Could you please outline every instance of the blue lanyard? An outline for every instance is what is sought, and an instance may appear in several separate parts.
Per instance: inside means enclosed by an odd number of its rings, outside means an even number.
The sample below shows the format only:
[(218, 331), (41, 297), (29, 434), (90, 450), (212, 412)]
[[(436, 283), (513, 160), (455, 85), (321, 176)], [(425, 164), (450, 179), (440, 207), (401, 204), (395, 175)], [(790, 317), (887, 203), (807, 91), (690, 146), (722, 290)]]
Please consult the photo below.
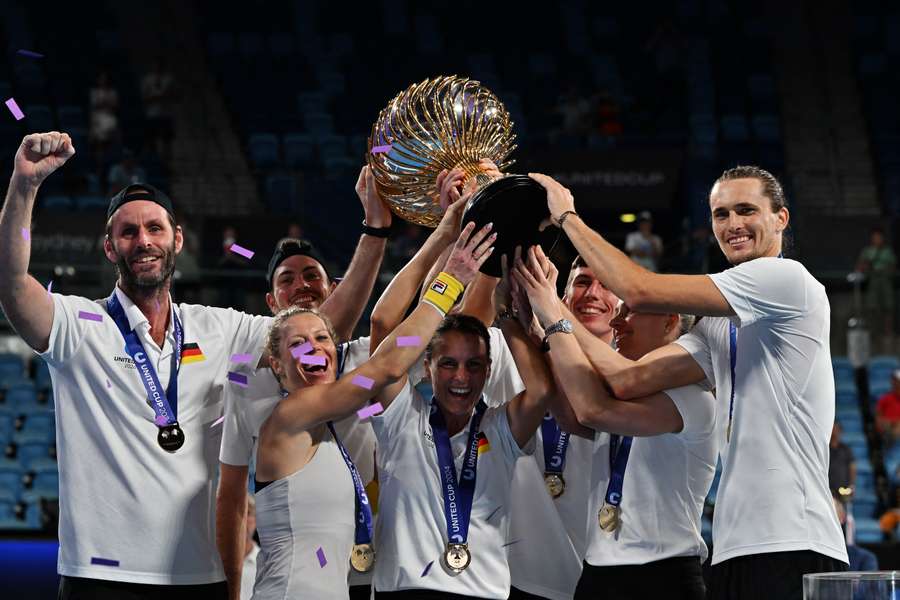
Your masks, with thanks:
[(355, 508), (356, 512), (355, 529), (355, 544), (370, 544), (373, 536), (372, 523), (372, 512), (365, 489), (358, 471), (349, 454), (341, 442), (331, 421), (327, 423), (330, 431), (350, 472), (355, 491)]
[(549, 412), (544, 415), (541, 425), (541, 430), (542, 434), (545, 472), (559, 474), (563, 473), (565, 466), (566, 454), (569, 441), (569, 433), (562, 431), (555, 420)]
[(609, 455), (610, 469), (610, 479), (608, 483), (605, 499), (607, 503), (613, 506), (619, 506), (621, 502), (624, 482), (624, 478), (633, 438), (632, 436), (621, 436), (614, 434), (610, 434), (610, 451)]
[(732, 427), (736, 382), (736, 377), (737, 339), (737, 329), (735, 325), (729, 321), (730, 366), (731, 386), (728, 423), (726, 433), (726, 441), (730, 441)]
[(120, 331), (125, 341), (125, 348), (140, 373), (140, 379), (146, 390), (148, 398), (155, 413), (157, 426), (163, 427), (177, 423), (177, 379), (180, 366), (183, 340), (183, 328), (177, 315), (173, 309), (175, 346), (172, 356), (171, 372), (168, 386), (164, 391), (153, 365), (148, 360), (142, 344), (136, 332), (130, 328), (125, 312), (114, 291), (106, 302), (108, 312)]
[(440, 473), (448, 542), (466, 544), (476, 484), (479, 436), (479, 426), (487, 407), (483, 400), (479, 400), (469, 430), (467, 450), (459, 480), (458, 480), (449, 436), (445, 420), (434, 398), (432, 396), (430, 422), (432, 429)]

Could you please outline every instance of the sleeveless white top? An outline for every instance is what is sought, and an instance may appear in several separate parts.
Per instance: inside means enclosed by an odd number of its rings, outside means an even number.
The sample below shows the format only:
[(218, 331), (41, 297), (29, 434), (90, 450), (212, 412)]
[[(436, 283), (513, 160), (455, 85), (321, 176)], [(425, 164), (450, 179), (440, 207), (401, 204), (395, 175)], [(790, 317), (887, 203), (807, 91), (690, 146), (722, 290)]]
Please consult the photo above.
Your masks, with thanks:
[(255, 494), (257, 527), (261, 545), (262, 568), (258, 571), (254, 588), (253, 600), (268, 600), (292, 598), (307, 598), (345, 600), (349, 598), (348, 583), (349, 558), (354, 544), (355, 524), (355, 493), (350, 473), (330, 432), (326, 432), (312, 459), (297, 472), (269, 484)]

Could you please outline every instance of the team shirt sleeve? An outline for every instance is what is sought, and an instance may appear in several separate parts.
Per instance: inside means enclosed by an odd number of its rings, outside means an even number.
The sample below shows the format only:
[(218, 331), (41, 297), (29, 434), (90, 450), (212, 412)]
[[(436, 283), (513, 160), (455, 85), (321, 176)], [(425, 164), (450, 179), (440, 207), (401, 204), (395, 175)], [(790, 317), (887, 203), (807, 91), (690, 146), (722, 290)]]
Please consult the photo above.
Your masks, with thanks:
[(525, 387), (517, 369), (514, 359), (502, 333), (500, 329), (491, 326), (489, 330), (491, 345), (491, 373), (485, 384), (483, 393), (489, 406), (497, 406), (505, 404), (524, 391)]
[(248, 466), (252, 453), (252, 434), (246, 424), (245, 408), (247, 404), (245, 398), (240, 397), (232, 385), (225, 386), (225, 402), (222, 441), (221, 443), (219, 459), (222, 463), (234, 466)]
[(747, 326), (761, 320), (774, 320), (790, 318), (805, 312), (808, 302), (808, 287), (805, 283), (808, 274), (801, 264), (792, 260), (767, 257), (748, 261), (720, 273), (708, 275), (736, 313), (735, 324), (739, 327)]
[(714, 396), (709, 392), (704, 390), (696, 384), (665, 390), (663, 393), (670, 398), (675, 405), (683, 420), (683, 427), (679, 435), (694, 441), (701, 441), (708, 438), (715, 431), (715, 412), (716, 406)]
[(50, 364), (58, 365), (67, 361), (77, 352), (88, 328), (102, 325), (94, 321), (79, 317), (79, 313), (83, 312), (101, 316), (104, 321), (110, 319), (104, 307), (96, 302), (77, 296), (67, 296), (54, 293), (50, 296), (54, 304), (54, 313), (49, 340), (48, 349), (39, 355)]
[(371, 417), (371, 422), (379, 445), (389, 445), (391, 439), (395, 438), (403, 428), (409, 426), (414, 412), (412, 404), (419, 397), (411, 382), (408, 382), (391, 402), (387, 409), (380, 413)]
[(685, 349), (704, 372), (707, 381), (706, 386), (711, 389), (715, 387), (716, 383), (711, 352), (708, 340), (709, 319), (702, 319), (694, 325), (690, 332), (679, 337), (674, 343)]
[(266, 316), (251, 315), (232, 309), (218, 309), (210, 308), (216, 319), (220, 322), (224, 338), (230, 341), (231, 345), (227, 354), (226, 358), (237, 353), (244, 353), (253, 355), (253, 364), (257, 365), (264, 352), (265, 340), (274, 317)]

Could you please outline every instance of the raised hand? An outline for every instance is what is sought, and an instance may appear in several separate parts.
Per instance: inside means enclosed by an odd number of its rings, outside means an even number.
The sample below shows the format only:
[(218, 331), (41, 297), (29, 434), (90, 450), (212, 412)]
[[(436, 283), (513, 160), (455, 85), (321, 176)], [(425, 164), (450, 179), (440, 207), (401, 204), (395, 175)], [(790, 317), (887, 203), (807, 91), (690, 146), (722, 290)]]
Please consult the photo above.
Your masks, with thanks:
[(71, 139), (67, 133), (54, 132), (30, 134), (24, 137), (15, 156), (13, 178), (21, 178), (30, 185), (37, 187), (52, 173), (76, 153)]
[(444, 271), (452, 275), (462, 283), (467, 286), (477, 275), (481, 266), (493, 252), (493, 244), (497, 237), (497, 233), (491, 233), (492, 223), (487, 224), (476, 233), (472, 235), (475, 226), (474, 222), (470, 222), (463, 228), (457, 241), (447, 260)]
[(544, 187), (547, 192), (547, 196), (548, 206), (553, 224), (558, 224), (560, 216), (567, 211), (575, 211), (574, 198), (570, 191), (555, 180), (549, 176), (537, 173), (529, 173), (529, 176)]
[[(526, 293), (532, 308), (540, 323), (541, 327), (545, 328), (563, 317), (559, 305), (555, 283), (558, 272), (548, 259), (544, 265), (540, 261), (534, 247), (528, 250), (527, 265), (520, 257), (516, 259), (513, 276)], [(545, 267), (548, 271), (545, 275)]]
[(439, 173), (436, 179), (436, 186), (439, 192), (439, 199), (440, 207), (446, 210), (449, 206), (457, 201), (462, 195), (463, 186), (466, 179), (466, 174), (462, 169), (457, 167), (449, 171), (443, 170)]
[(392, 214), (389, 207), (380, 196), (378, 192), (374, 176), (371, 170), (368, 166), (364, 166), (361, 170), (355, 189), (364, 209), (366, 225), (375, 228), (383, 228), (390, 227), (392, 220)]

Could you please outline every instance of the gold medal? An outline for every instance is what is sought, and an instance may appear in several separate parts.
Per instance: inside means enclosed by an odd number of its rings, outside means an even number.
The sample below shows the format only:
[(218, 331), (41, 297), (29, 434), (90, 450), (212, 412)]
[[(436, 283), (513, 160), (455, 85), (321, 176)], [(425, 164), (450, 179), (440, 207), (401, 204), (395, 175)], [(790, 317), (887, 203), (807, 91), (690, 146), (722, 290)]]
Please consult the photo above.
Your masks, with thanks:
[(620, 520), (619, 516), (620, 510), (618, 506), (615, 506), (605, 503), (599, 512), (598, 516), (600, 528), (605, 531), (612, 532), (618, 528)]
[(565, 481), (560, 473), (545, 472), (544, 477), (545, 485), (549, 494), (555, 499), (561, 496), (565, 490)]
[(355, 544), (351, 552), (350, 559), (350, 563), (355, 572), (364, 573), (371, 571), (375, 563), (375, 551), (373, 545), (368, 543), (364, 544)]
[(471, 561), (471, 555), (466, 544), (452, 543), (448, 543), (443, 558), (445, 566), (454, 573), (460, 573), (468, 567)]

